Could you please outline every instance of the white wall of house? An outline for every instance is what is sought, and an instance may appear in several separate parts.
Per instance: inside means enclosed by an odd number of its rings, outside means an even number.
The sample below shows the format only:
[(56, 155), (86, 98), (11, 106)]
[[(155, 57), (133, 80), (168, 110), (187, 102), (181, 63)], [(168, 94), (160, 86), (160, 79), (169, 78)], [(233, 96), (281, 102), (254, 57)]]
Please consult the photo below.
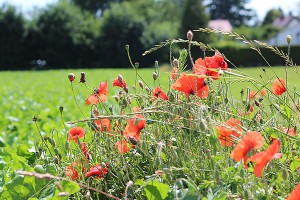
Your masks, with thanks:
[(276, 46), (286, 46), (287, 44), (286, 37), (287, 35), (291, 35), (292, 39), (291, 41), (291, 45), (300, 45), (300, 23), (295, 23), (293, 26), (289, 25), (289, 26), (285, 28), (280, 32), (272, 38), (270, 39), (268, 43), (271, 45)]

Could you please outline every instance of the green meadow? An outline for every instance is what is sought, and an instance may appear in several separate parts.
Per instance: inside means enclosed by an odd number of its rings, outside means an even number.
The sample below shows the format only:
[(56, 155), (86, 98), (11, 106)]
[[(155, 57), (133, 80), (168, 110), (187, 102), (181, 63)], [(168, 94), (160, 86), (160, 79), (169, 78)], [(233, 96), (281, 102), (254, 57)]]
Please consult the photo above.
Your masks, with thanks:
[[(0, 72), (2, 83), (0, 91), (2, 97), (0, 100), (1, 105), (0, 128), (2, 137), (7, 144), (11, 144), (15, 141), (23, 142), (24, 141), (31, 141), (36, 138), (37, 132), (36, 128), (32, 120), (33, 116), (37, 116), (43, 131), (47, 132), (54, 127), (58, 129), (64, 127), (61, 118), (59, 109), (60, 105), (64, 107), (63, 118), (65, 121), (76, 120), (83, 117), (76, 103), (87, 113), (91, 107), (85, 105), (85, 99), (92, 93), (93, 89), (98, 87), (99, 83), (107, 80), (111, 84), (113, 80), (120, 73), (126, 81), (130, 91), (132, 91), (135, 84), (135, 71), (132, 69), (92, 69), (76, 70), (68, 69), (66, 70), (32, 71), (8, 71)], [(258, 90), (260, 87), (249, 78), (259, 79), (263, 79), (268, 86), (272, 85), (270, 81), (276, 78), (275, 73), (279, 77), (285, 77), (287, 70), (288, 80), (288, 87), (292, 89), (300, 87), (299, 76), (298, 70), (292, 67), (287, 68), (283, 67), (256, 67), (254, 68), (244, 68), (230, 71), (233, 73), (244, 74), (247, 78), (235, 76), (227, 76), (217, 82), (226, 82), (229, 89), (235, 98), (240, 98), (239, 94), (242, 89), (246, 91), (248, 87), (251, 90)], [(160, 78), (154, 82), (152, 76), (154, 69), (139, 69), (138, 73), (151, 89), (156, 85), (160, 84), (165, 91), (168, 91), (169, 86), (168, 79), (170, 73), (167, 67), (160, 68)], [(76, 97), (76, 102), (74, 99), (72, 88), (67, 76), (71, 72), (76, 75), (76, 79), (73, 84), (74, 93)], [(113, 100), (113, 96), (117, 94), (118, 90), (109, 85), (109, 98)], [(86, 75), (86, 85), (79, 83), (80, 74), (83, 70)]]

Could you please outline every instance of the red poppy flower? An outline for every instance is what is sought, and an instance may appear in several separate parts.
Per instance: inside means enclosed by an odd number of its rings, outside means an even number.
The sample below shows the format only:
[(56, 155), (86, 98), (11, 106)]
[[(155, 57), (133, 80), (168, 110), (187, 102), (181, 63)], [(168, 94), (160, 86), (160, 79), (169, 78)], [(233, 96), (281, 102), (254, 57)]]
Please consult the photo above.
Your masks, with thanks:
[(70, 129), (69, 132), (69, 140), (75, 140), (73, 141), (77, 142), (77, 138), (83, 138), (85, 136), (85, 132), (83, 128), (81, 127), (74, 127)]
[(108, 93), (108, 83), (106, 80), (105, 82), (101, 82), (98, 89), (91, 95), (86, 99), (86, 104), (88, 105), (93, 104), (97, 104), (101, 102), (103, 102), (107, 100), (107, 96), (106, 96)]
[(106, 131), (110, 131), (111, 129), (110, 120), (106, 118), (102, 118), (104, 119), (95, 120), (94, 122), (98, 131), (101, 131), (99, 132), (106, 130)]
[(287, 134), (291, 136), (296, 136), (296, 132), (295, 132), (294, 128), (290, 128), (280, 127), (279, 130), (280, 130)]
[(263, 90), (260, 91), (260, 96), (265, 96), (267, 93), (267, 91), (263, 89)]
[(87, 149), (86, 143), (84, 142), (82, 142), (81, 145), (81, 149), (85, 157), (86, 161), (90, 160), (91, 157)]
[(115, 146), (120, 153), (123, 154), (128, 153), (126, 152), (130, 151), (130, 149), (127, 144), (127, 141), (125, 140), (120, 141), (116, 142)]
[(72, 180), (77, 180), (79, 177), (78, 173), (75, 168), (76, 164), (77, 165), (75, 161), (73, 164), (71, 164), (66, 168), (65, 175), (71, 179)]
[[(127, 127), (126, 125), (124, 132), (123, 130), (123, 135), (127, 138), (129, 138), (129, 136), (133, 137), (135, 140), (139, 141), (140, 139), (140, 131), (145, 127), (146, 123), (146, 121), (143, 115), (141, 114), (135, 114), (132, 119), (129, 119), (128, 122)], [(134, 110), (136, 112), (138, 112), (138, 108), (135, 107)]]
[(178, 68), (176, 67), (174, 67), (171, 72), (170, 75), (171, 79), (175, 80), (177, 76), (178, 72)]
[(255, 91), (250, 91), (249, 96), (249, 98), (247, 99), (251, 100), (257, 98), (257, 92)]
[(228, 69), (228, 65), (224, 59), (222, 55), (219, 51), (216, 51), (214, 56), (210, 57), (205, 57), (205, 63), (207, 70), (207, 75), (212, 77), (212, 79), (217, 80), (219, 77), (219, 70), (226, 70)]
[(232, 146), (235, 139), (240, 137), (240, 132), (242, 132), (242, 128), (241, 127), (242, 123), (237, 119), (233, 118), (231, 118), (226, 122), (223, 123), (219, 126), (214, 127), (217, 129), (218, 129), (219, 135), (219, 140), (222, 146)]
[(202, 75), (206, 75), (207, 73), (207, 68), (205, 62), (206, 61), (201, 58), (198, 58), (195, 62), (192, 69), (194, 74)]
[(253, 156), (249, 157), (248, 160), (256, 163), (254, 167), (254, 173), (256, 177), (261, 177), (264, 167), (266, 166), (269, 161), (275, 158), (277, 159), (281, 157), (282, 154), (278, 153), (277, 153), (280, 147), (280, 143), (279, 141), (275, 139), (266, 151), (257, 153)]
[(283, 94), (286, 90), (286, 84), (284, 80), (285, 79), (279, 78), (275, 80), (271, 88), (273, 93), (276, 95), (278, 95), (278, 96)]
[(101, 178), (105, 176), (108, 172), (109, 168), (107, 164), (105, 167), (101, 167), (101, 166), (102, 165), (98, 164), (94, 166), (90, 168), (90, 169), (86, 174), (85, 176), (88, 177), (92, 176), (96, 176), (97, 178)]
[(194, 75), (189, 76), (184, 73), (182, 74), (181, 74), (179, 78), (172, 84), (171, 88), (185, 93), (186, 96), (190, 94), (194, 95), (194, 94), (198, 96), (200, 98), (205, 98), (208, 96), (209, 90), (204, 80), (204, 78), (199, 78)]
[(298, 184), (295, 188), (286, 199), (287, 200), (299, 200), (300, 198), (300, 184)]
[(114, 88), (116, 86), (123, 88), (127, 88), (127, 85), (125, 81), (121, 75), (118, 75), (118, 77), (114, 79), (113, 84)]
[(232, 151), (230, 156), (237, 162), (243, 159), (245, 168), (248, 168), (247, 163), (247, 153), (253, 149), (253, 148), (256, 149), (261, 148), (263, 145), (264, 140), (260, 133), (258, 132), (252, 131), (250, 132), (249, 132), (243, 137)]
[(155, 98), (160, 98), (164, 100), (168, 100), (168, 97), (164, 91), (158, 86), (153, 90), (152, 95), (153, 96), (157, 97)]

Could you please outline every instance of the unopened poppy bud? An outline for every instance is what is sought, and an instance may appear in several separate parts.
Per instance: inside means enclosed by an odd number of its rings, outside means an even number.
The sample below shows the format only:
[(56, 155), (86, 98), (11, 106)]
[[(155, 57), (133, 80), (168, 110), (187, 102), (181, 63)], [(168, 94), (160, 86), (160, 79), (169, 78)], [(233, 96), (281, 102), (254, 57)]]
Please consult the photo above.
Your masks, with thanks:
[(91, 198), (90, 191), (87, 191), (85, 195), (84, 194), (84, 198), (87, 200), (90, 200)]
[(174, 59), (173, 62), (173, 66), (177, 68), (179, 67), (179, 61), (176, 59)]
[(285, 180), (287, 180), (289, 177), (288, 171), (285, 169), (283, 169), (282, 174), (282, 178)]
[(64, 107), (62, 106), (61, 107), (60, 105), (59, 110), (62, 115)]
[(128, 93), (129, 92), (127, 87), (125, 87), (123, 88), (126, 93)]
[(220, 172), (217, 170), (216, 170), (214, 175), (215, 179), (215, 180), (218, 184), (220, 181)]
[(128, 52), (129, 48), (129, 45), (127, 44), (126, 43), (125, 48)]
[(55, 164), (59, 164), (59, 158), (55, 155), (53, 158), (53, 160)]
[(137, 145), (137, 141), (134, 137), (130, 136), (129, 137), (130, 142), (134, 145)]
[(155, 62), (155, 67), (156, 69), (159, 68), (157, 59)]
[(200, 46), (200, 48), (204, 53), (206, 50), (206, 46), (202, 45), (204, 46)]
[(200, 129), (201, 131), (205, 131), (207, 128), (207, 124), (204, 119), (201, 119), (200, 122)]
[(254, 100), (255, 105), (259, 107), (260, 103), (256, 100)]
[(70, 149), (70, 144), (68, 140), (67, 140), (65, 144), (65, 149), (68, 150)]
[(139, 63), (137, 62), (135, 62), (135, 68), (137, 69), (139, 67)]
[(127, 182), (126, 186), (129, 187), (133, 185), (134, 183), (134, 182), (130, 180), (130, 181)]
[(33, 118), (34, 123), (35, 122), (37, 121), (37, 117), (35, 115)]
[(81, 72), (81, 77), (79, 83), (85, 83), (86, 82), (85, 77), (85, 73), (83, 72)]
[(287, 40), (288, 46), (290, 44), (292, 39), (291, 35), (287, 35), (286, 38), (286, 42)]
[(158, 76), (158, 75), (156, 71), (154, 71), (153, 74), (153, 80), (156, 80)]
[(128, 103), (131, 104), (132, 102), (132, 100), (129, 96), (128, 98)]
[(122, 75), (119, 74), (117, 78), (118, 78), (119, 82), (122, 83), (123, 82), (123, 78)]
[(135, 92), (136, 90), (136, 86), (134, 84), (132, 87)]
[(143, 88), (144, 90), (144, 86), (142, 81), (140, 80), (139, 79), (138, 83), (142, 90)]
[(114, 96), (115, 100), (118, 102), (119, 101), (119, 97), (118, 96)]
[(187, 33), (187, 38), (190, 42), (193, 38), (193, 33), (190, 29)]
[(68, 76), (70, 82), (73, 82), (75, 79), (75, 75), (72, 73), (71, 72)]
[(103, 162), (102, 161), (101, 166), (102, 168), (106, 168), (106, 164)]
[(150, 92), (150, 90), (148, 86), (145, 87), (145, 88), (148, 93)]

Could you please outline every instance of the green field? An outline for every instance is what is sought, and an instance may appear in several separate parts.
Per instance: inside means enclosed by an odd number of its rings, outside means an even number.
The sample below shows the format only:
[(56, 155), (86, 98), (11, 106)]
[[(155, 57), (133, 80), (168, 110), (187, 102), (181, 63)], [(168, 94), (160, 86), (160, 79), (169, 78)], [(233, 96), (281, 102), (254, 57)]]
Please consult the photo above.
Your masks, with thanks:
[[(32, 122), (32, 117), (36, 115), (41, 122), (42, 130), (48, 132), (51, 128), (62, 129), (63, 125), (60, 119), (59, 105), (64, 107), (64, 120), (75, 120), (82, 117), (73, 96), (70, 83), (67, 76), (71, 72), (76, 75), (76, 81), (73, 82), (76, 98), (82, 109), (88, 112), (90, 107), (85, 104), (85, 100), (92, 90), (91, 88), (96, 88), (100, 82), (108, 80), (109, 84), (109, 98), (113, 99), (113, 95), (117, 94), (118, 89), (111, 86), (113, 80), (118, 74), (122, 74), (128, 85), (130, 90), (135, 83), (135, 71), (132, 69), (89, 69), (85, 70), (60, 70), (38, 71), (11, 71), (0, 72), (2, 83), (0, 90), (2, 97), (0, 101), (1, 105), (0, 128), (2, 136), (9, 145), (16, 140), (21, 141), (34, 139), (36, 135), (36, 128)], [(248, 78), (242, 78), (234, 76), (228, 78), (220, 79), (220, 82), (227, 82), (229, 89), (235, 97), (239, 97), (239, 92), (243, 89), (249, 88), (256, 91), (259, 86)], [(254, 68), (243, 68), (238, 71), (243, 73), (249, 77), (261, 80), (260, 75), (266, 83), (270, 80), (275, 80), (275, 75), (271, 68), (265, 67), (266, 71), (264, 73), (261, 66)], [(287, 68), (288, 76), (288, 85), (292, 90), (295, 85), (298, 89), (300, 86), (299, 80), (300, 76), (294, 68)], [(154, 86), (154, 82), (152, 78), (153, 69), (141, 69), (138, 71), (150, 88)], [(168, 78), (169, 74), (168, 70), (160, 70), (160, 83), (164, 90), (168, 91)], [(285, 67), (275, 67), (274, 70), (279, 77), (285, 77)], [(78, 83), (81, 71), (86, 72), (87, 88), (83, 83)], [(233, 69), (233, 73), (238, 72)], [(157, 80), (155, 84), (159, 84)], [(272, 85), (269, 82), (268, 86)]]

